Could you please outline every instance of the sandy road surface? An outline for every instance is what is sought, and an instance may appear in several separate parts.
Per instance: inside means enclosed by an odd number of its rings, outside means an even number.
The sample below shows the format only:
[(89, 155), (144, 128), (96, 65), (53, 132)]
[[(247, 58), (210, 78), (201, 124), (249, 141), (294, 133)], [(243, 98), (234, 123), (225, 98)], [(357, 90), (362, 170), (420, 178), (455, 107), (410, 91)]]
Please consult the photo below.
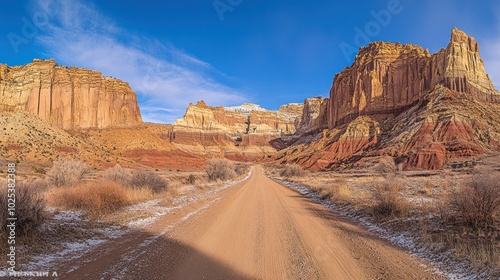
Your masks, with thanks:
[(60, 270), (60, 277), (71, 279), (442, 279), (426, 268), (424, 263), (411, 257), (408, 253), (394, 247), (358, 226), (332, 213), (324, 207), (313, 202), (294, 191), (267, 178), (257, 165), (249, 179), (214, 196), (194, 204), (173, 214), (164, 217), (149, 228), (126, 235), (118, 240), (107, 243), (82, 260), (69, 264)]

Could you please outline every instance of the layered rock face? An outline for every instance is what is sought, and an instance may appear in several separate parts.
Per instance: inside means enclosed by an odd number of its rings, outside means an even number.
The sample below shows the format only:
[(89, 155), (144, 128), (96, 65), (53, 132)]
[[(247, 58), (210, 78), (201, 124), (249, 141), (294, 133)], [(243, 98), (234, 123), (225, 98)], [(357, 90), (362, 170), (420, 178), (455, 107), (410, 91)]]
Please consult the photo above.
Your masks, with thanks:
[(405, 45), (380, 42), (372, 43), (367, 47), (361, 48), (353, 64), (335, 76), (333, 86), (330, 92), (330, 99), (328, 109), (328, 124), (330, 129), (349, 122), (361, 115), (388, 114), (399, 113), (425, 99), (429, 92), (439, 85), (443, 85), (453, 91), (469, 93), (479, 100), (494, 102), (500, 101), (500, 93), (495, 89), (484, 68), (484, 64), (479, 54), (479, 48), (474, 38), (469, 36), (454, 27), (449, 45), (434, 55), (418, 46), (409, 44)]
[(324, 99), (321, 97), (316, 97), (312, 98), (308, 98), (304, 100), (302, 116), (297, 132), (300, 136), (301, 135), (309, 134), (318, 132), (323, 129), (327, 128), (327, 111), (328, 99)]
[(230, 107), (215, 107), (207, 106), (202, 100), (195, 105), (191, 104), (189, 105), (183, 118), (176, 120), (174, 124), (174, 130), (199, 130), (209, 132), (222, 132), (231, 134), (268, 133), (278, 133), (291, 134), (295, 133), (302, 113), (302, 104), (290, 104), (281, 106), (278, 111), (272, 111), (264, 109), (257, 105), (247, 103), (240, 106)]
[[(284, 148), (284, 144), (279, 140), (282, 135), (290, 135), (295, 133), (299, 124), (303, 108), (303, 104), (289, 104), (281, 106), (277, 111), (266, 110), (257, 105), (246, 103), (240, 106), (228, 107), (215, 107), (207, 106), (202, 100), (197, 103), (189, 105), (183, 118), (176, 120), (170, 138), (176, 144), (183, 150), (196, 153), (211, 153), (224, 154), (231, 153), (233, 158), (240, 158), (243, 151), (251, 158), (261, 158), (279, 149)], [(247, 147), (258, 147), (252, 150)], [(239, 152), (240, 156), (233, 156)]]
[[(302, 138), (291, 146), (274, 157), (282, 162), (296, 162), (312, 170), (325, 170), (361, 166), (368, 162), (377, 162), (377, 158), (394, 161), (401, 168), (409, 170), (441, 169), (451, 162), (474, 159), (483, 154), (500, 151), (500, 94), (494, 87), (485, 71), (483, 62), (479, 55), (479, 47), (473, 38), (455, 28), (452, 32), (450, 44), (446, 48), (433, 55), (417, 46), (377, 42), (360, 49), (355, 62), (336, 76), (327, 103), (327, 120), (329, 131)], [(306, 101), (300, 132), (305, 133), (309, 127), (315, 127), (315, 119), (320, 101), (315, 99)], [(307, 117), (306, 109), (312, 113)]]
[(42, 119), (65, 130), (93, 128), (120, 127), (130, 127), (140, 125), (142, 121), (136, 95), (128, 84), (117, 79), (103, 76), (100, 72), (86, 69), (71, 67), (58, 66), (54, 60), (35, 60), (31, 63), (23, 66), (9, 67), (4, 64), (0, 64), (0, 111), (24, 111), (38, 116)]

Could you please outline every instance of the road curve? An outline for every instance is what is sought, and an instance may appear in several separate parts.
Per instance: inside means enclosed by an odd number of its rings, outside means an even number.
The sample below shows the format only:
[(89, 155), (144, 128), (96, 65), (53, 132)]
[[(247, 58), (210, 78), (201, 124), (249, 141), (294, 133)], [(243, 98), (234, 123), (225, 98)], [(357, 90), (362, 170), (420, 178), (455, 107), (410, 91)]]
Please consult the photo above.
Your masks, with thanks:
[(407, 252), (395, 247), (359, 226), (333, 213), (327, 209), (294, 191), (266, 177), (260, 167), (256, 166), (249, 179), (214, 196), (171, 215), (167, 215), (150, 228), (127, 235), (116, 241), (111, 241), (94, 253), (93, 258), (64, 276), (73, 279), (260, 279), (444, 279), (428, 269), (427, 264), (410, 256)]

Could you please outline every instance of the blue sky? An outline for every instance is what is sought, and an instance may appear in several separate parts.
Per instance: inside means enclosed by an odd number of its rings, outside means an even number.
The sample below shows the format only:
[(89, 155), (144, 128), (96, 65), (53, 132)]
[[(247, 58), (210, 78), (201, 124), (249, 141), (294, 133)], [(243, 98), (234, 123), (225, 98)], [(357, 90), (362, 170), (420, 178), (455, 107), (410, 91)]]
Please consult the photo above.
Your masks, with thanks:
[(116, 77), (128, 82), (138, 95), (144, 121), (170, 123), (182, 116), (188, 103), (203, 99), (210, 105), (236, 105), (246, 102), (257, 103), (266, 108), (277, 109), (282, 103), (301, 102), (306, 98), (319, 95), (328, 96), (334, 75), (353, 62), (356, 49), (370, 41), (387, 41), (418, 44), (434, 52), (447, 45), (451, 30), (455, 25), (479, 41), (487, 69), (496, 86), (500, 88), (500, 4), (495, 1), (470, 1), (448, 0), (441, 1), (393, 0), (336, 1), (326, 0), (307, 1), (281, 0), (215, 0), (153, 1), (111, 0), (107, 1), (85, 0), (66, 1), (50, 0), (35, 0), (31, 1), (3, 0), (0, 15), (0, 64), (21, 65), (29, 62), (34, 58), (55, 58), (59, 65), (72, 65), (98, 70), (109, 76)]

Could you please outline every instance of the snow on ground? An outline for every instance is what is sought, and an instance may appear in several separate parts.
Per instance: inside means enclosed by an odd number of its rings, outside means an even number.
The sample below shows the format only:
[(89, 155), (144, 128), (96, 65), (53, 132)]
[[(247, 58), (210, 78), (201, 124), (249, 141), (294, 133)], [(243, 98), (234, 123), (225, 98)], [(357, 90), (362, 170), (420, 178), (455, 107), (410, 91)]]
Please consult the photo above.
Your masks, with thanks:
[(376, 224), (368, 217), (348, 206), (342, 207), (330, 201), (322, 200), (319, 195), (308, 187), (296, 182), (292, 182), (271, 178), (280, 183), (296, 190), (303, 195), (308, 197), (314, 201), (343, 216), (356, 221), (372, 232), (396, 245), (409, 251), (411, 255), (429, 262), (435, 267), (431, 268), (437, 273), (454, 280), (477, 279), (484, 279), (484, 275), (478, 275), (470, 271), (466, 262), (454, 260), (450, 252), (443, 252), (438, 255), (430, 251), (426, 248), (417, 245), (414, 237), (408, 232), (396, 232)]

